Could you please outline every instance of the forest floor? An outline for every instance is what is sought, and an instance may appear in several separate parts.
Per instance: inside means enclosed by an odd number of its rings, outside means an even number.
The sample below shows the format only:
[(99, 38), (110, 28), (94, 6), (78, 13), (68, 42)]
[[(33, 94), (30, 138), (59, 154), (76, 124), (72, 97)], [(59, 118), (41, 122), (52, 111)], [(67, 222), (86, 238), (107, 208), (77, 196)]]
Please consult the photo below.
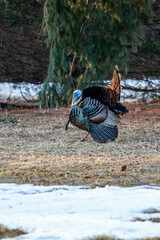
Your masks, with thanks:
[(90, 136), (83, 142), (79, 141), (86, 133), (70, 124), (67, 133), (65, 130), (65, 124), (68, 118), (69, 108), (54, 109), (49, 111), (41, 111), (37, 109), (18, 109), (12, 108), (7, 110), (5, 109), (0, 111), (0, 183), (29, 183), (45, 185), (86, 185), (92, 187), (110, 185), (128, 186), (143, 185), (160, 185), (160, 107), (158, 103), (149, 103), (137, 102), (124, 105), (130, 110), (126, 115), (121, 116), (121, 121), (119, 125), (119, 135), (116, 141), (105, 144), (97, 144)]

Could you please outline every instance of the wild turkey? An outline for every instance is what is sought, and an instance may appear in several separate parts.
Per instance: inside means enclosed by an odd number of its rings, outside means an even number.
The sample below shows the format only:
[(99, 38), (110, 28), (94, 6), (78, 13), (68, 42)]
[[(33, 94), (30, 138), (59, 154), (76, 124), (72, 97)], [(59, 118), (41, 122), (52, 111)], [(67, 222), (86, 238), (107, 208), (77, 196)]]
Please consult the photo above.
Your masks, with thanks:
[(110, 87), (98, 86), (93, 86), (85, 88), (83, 91), (79, 90), (75, 90), (73, 94), (72, 103), (71, 109), (69, 114), (69, 118), (66, 125), (66, 131), (70, 122), (75, 126), (79, 128), (88, 132), (81, 140), (82, 141), (90, 134), (95, 141), (101, 143), (105, 143), (109, 141), (113, 141), (117, 138), (118, 134), (117, 124), (120, 122), (120, 118), (118, 115), (127, 113), (128, 111), (125, 106), (124, 106), (119, 102), (121, 94), (121, 76), (119, 72), (118, 66), (115, 66), (111, 83)]

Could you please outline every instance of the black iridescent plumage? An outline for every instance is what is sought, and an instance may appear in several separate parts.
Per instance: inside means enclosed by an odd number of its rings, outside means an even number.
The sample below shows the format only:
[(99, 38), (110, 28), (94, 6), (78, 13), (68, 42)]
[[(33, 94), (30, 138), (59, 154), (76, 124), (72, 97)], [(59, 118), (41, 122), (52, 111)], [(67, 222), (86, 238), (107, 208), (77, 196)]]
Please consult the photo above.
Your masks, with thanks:
[[(75, 126), (90, 133), (94, 141), (101, 143), (105, 143), (109, 141), (113, 141), (117, 138), (118, 134), (117, 124), (119, 123), (120, 119), (119, 114), (123, 114), (128, 111), (122, 104), (117, 101), (120, 97), (120, 91), (115, 91), (113, 82), (114, 80), (116, 84), (119, 79), (120, 74), (117, 70), (119, 67), (115, 68), (112, 80), (112, 87), (113, 89), (101, 86), (93, 86), (86, 88), (81, 92), (80, 90), (75, 91), (72, 102), (72, 106), (71, 110), (69, 114), (69, 119), (66, 125), (66, 131), (69, 123), (70, 122)], [(120, 85), (118, 89), (121, 89)]]

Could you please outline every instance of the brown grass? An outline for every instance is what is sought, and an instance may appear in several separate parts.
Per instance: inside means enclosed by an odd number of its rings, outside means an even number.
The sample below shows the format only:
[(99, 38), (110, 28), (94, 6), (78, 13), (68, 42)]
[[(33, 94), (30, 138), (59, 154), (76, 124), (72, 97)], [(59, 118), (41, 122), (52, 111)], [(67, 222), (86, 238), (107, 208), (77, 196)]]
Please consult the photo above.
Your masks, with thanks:
[(111, 237), (103, 236), (100, 236), (92, 238), (89, 240), (119, 240), (121, 239), (116, 239)]
[(141, 221), (142, 222), (149, 221), (157, 223), (160, 223), (160, 218), (154, 218), (144, 219), (140, 218), (136, 218), (133, 220), (134, 222)]
[[(119, 239), (105, 236), (100, 236), (98, 237), (97, 237), (89, 239), (90, 240), (124, 240), (122, 239), (121, 239), (117, 238)], [(150, 238), (140, 239), (136, 239), (139, 240), (160, 240), (160, 237), (156, 237), (154, 238)]]
[(20, 229), (9, 229), (5, 227), (0, 224), (0, 239), (6, 238), (10, 238), (15, 237), (21, 235), (26, 233)]
[(90, 187), (110, 185), (130, 186), (146, 184), (160, 185), (160, 144), (159, 140), (160, 126), (160, 107), (156, 104), (133, 103), (127, 105), (130, 111), (129, 113), (121, 117), (121, 122), (119, 125), (119, 135), (116, 141), (106, 144), (99, 144), (94, 142), (90, 136), (81, 144), (80, 139), (84, 136), (85, 132), (78, 129), (70, 124), (67, 133), (64, 129), (67, 120), (68, 112), (66, 108), (61, 109), (41, 112), (38, 110), (19, 110), (13, 109), (7, 112), (2, 110), (0, 114), (0, 129), (0, 182), (30, 183), (47, 185), (54, 184), (85, 185), (89, 185)]

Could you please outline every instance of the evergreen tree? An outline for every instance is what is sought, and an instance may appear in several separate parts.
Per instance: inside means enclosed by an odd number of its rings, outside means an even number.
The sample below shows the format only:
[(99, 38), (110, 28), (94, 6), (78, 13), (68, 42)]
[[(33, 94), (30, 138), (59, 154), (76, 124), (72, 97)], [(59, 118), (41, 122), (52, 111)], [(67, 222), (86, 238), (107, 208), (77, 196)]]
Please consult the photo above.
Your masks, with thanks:
[(142, 36), (142, 19), (152, 19), (152, 12), (149, 0), (78, 0), (46, 0), (44, 7), (44, 12), (43, 25), (44, 31), (47, 36), (46, 41), (49, 48), (50, 46), (50, 63), (48, 69), (48, 75), (44, 83), (43, 89), (39, 95), (41, 101), (42, 107), (46, 106), (49, 107), (61, 104), (67, 104), (71, 97), (72, 93), (75, 88), (81, 89), (90, 84), (101, 84), (108, 71), (113, 70), (115, 63), (119, 66), (120, 69), (127, 71), (127, 64), (130, 52), (136, 52), (140, 36)]
[[(43, 7), (43, 0), (0, 0), (0, 16), (1, 16), (0, 20), (0, 24), (1, 24), (5, 21), (6, 21), (10, 23), (10, 26), (19, 25), (27, 26), (32, 25), (36, 28), (40, 26), (42, 20), (40, 14)], [(34, 10), (36, 9), (37, 11)]]

